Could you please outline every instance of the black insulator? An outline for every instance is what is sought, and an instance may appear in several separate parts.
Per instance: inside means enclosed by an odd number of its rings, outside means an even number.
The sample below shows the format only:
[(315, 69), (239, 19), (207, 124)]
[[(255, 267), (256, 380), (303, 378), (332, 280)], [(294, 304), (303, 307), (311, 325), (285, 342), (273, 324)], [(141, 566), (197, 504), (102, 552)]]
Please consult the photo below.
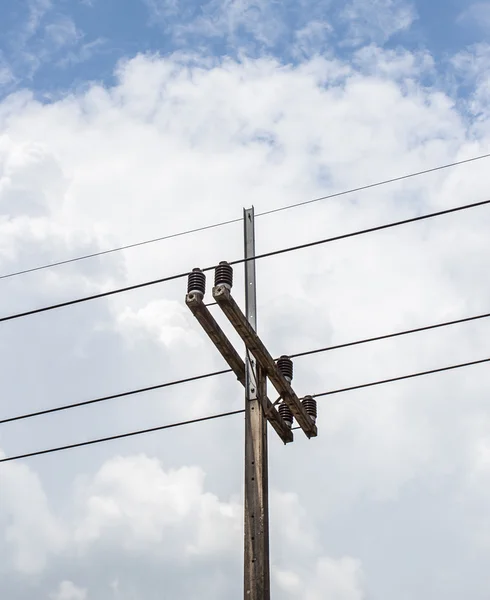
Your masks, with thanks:
[(192, 272), (188, 275), (188, 282), (187, 293), (198, 293), (204, 295), (206, 282), (206, 277), (203, 271), (199, 268), (194, 268)]
[(278, 412), (289, 428), (291, 428), (293, 423), (293, 415), (288, 405), (284, 403), (281, 403), (278, 408)]
[(225, 261), (221, 261), (215, 270), (215, 286), (223, 285), (231, 289), (233, 282), (233, 270), (231, 265)]
[(277, 361), (277, 365), (279, 370), (286, 379), (290, 382), (293, 378), (293, 364), (291, 359), (287, 356), (283, 355)]
[(307, 396), (303, 398), (301, 402), (307, 413), (312, 419), (315, 423), (316, 422), (317, 416), (317, 401), (311, 396)]

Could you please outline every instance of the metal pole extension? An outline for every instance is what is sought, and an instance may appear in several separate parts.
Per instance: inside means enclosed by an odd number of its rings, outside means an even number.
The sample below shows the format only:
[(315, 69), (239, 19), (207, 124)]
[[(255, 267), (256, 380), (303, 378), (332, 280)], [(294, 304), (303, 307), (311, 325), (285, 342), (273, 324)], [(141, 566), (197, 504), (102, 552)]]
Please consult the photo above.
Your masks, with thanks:
[[(264, 410), (264, 404), (267, 394), (265, 374), (247, 348), (246, 357), (245, 418), (245, 476), (244, 523), (244, 600), (270, 600), (269, 533), (268, 488), (267, 421)], [(251, 326), (256, 330), (256, 291), (255, 260), (245, 261), (245, 275), (246, 317)], [(254, 212), (253, 208), (244, 210), (245, 259), (255, 256), (255, 233)]]

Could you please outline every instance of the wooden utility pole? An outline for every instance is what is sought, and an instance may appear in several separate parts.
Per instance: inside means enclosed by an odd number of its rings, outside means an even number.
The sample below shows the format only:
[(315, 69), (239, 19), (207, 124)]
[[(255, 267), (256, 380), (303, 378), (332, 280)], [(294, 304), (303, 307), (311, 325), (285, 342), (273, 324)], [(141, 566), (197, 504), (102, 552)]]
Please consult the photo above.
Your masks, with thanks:
[[(270, 600), (269, 528), (267, 420), (265, 414), (267, 391), (267, 381), (262, 368), (247, 349), (246, 364), (245, 409), (245, 467), (244, 532), (244, 600)], [(254, 209), (244, 209), (245, 271), (245, 291), (246, 317), (253, 330), (257, 330), (256, 299), (256, 277), (255, 260), (250, 260), (255, 254), (255, 234)]]
[[(270, 600), (268, 473), (267, 421), (285, 444), (293, 441), (292, 423), (294, 418), (308, 438), (316, 437), (316, 402), (310, 395), (300, 400), (291, 386), (293, 367), (291, 360), (284, 355), (275, 361), (257, 334), (254, 208), (244, 210), (245, 270), (245, 315), (230, 294), (233, 283), (233, 271), (230, 264), (222, 262), (215, 268), (215, 280), (212, 294), (215, 301), (243, 341), (246, 349), (245, 362), (239, 355), (204, 302), (206, 277), (202, 269), (196, 268), (189, 274), (186, 303), (189, 308), (245, 389), (245, 488), (244, 511), (244, 600)], [(278, 400), (272, 402), (267, 395), (267, 378), (279, 394)]]

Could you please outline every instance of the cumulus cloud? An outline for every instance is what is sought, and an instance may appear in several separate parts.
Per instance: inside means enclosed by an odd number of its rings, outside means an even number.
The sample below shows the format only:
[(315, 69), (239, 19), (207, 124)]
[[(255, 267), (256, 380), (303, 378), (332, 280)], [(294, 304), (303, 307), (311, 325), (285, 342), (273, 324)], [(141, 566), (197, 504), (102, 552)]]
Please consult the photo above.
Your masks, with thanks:
[[(205, 489), (204, 472), (196, 466), (165, 470), (158, 460), (140, 454), (109, 459), (89, 480), (79, 480), (74, 493), (65, 499), (74, 509), (64, 510), (71, 518), (57, 524), (58, 536), (63, 538), (63, 544), (53, 545), (53, 534), (39, 538), (38, 553), (56, 552), (67, 572), (78, 573), (77, 582), (83, 578), (84, 569), (74, 569), (75, 565), (89, 564), (98, 553), (136, 561), (141, 557), (151, 557), (151, 571), (163, 569), (163, 576), (169, 579), (171, 570), (191, 566), (198, 571), (200, 563), (205, 562), (207, 574), (202, 573), (210, 590), (222, 588), (222, 584), (213, 584), (218, 573), (225, 568), (236, 570), (242, 539), (242, 505), (234, 499), (223, 501)], [(359, 562), (350, 558), (335, 560), (323, 555), (318, 558), (312, 572), (307, 566), (321, 546), (315, 539), (314, 529), (295, 494), (272, 491), (271, 510), (278, 522), (289, 522), (289, 528), (275, 527), (276, 543), (281, 546), (283, 558), (273, 568), (274, 578), (279, 590), (295, 595), (301, 589), (300, 599), (311, 600), (318, 598), (327, 588), (337, 600), (361, 599), (361, 568)], [(46, 561), (33, 563), (32, 558), (37, 547), (31, 542), (39, 537), (33, 534), (41, 524), (46, 532), (54, 518), (48, 507), (39, 481), (28, 467), (12, 465), (8, 467), (16, 477), (16, 487), (11, 478), (3, 479), (4, 489), (12, 499), (16, 493), (29, 492), (29, 499), (36, 502), (35, 518), (24, 523), (29, 529), (29, 536), (18, 537), (16, 542), (31, 553), (27, 564), (25, 555), (15, 566), (26, 576), (36, 571), (38, 583), (50, 579), (52, 571)], [(112, 590), (116, 597), (126, 598), (138, 577), (137, 573), (119, 571), (116, 579), (111, 579), (112, 566), (100, 579), (88, 580), (81, 586), (70, 580), (63, 580), (49, 596), (53, 600), (83, 600), (102, 597), (102, 590)], [(172, 582), (175, 592), (185, 589), (177, 582)], [(201, 597), (212, 598), (203, 588)], [(18, 598), (24, 598), (22, 588), (18, 588)], [(235, 581), (232, 588), (239, 588), (239, 582)], [(19, 495), (10, 506), (21, 500)]]
[(141, 456), (114, 459), (103, 465), (83, 494), (83, 515), (75, 531), (75, 540), (85, 547), (104, 538), (112, 537), (112, 543), (132, 553), (144, 548), (168, 558), (190, 555), (206, 555), (233, 551), (240, 539), (241, 512), (236, 504), (221, 503), (214, 495), (204, 492), (204, 474), (201, 469), (194, 467), (183, 467), (175, 471), (165, 472), (157, 460)]
[[(485, 152), (488, 146), (487, 120), (466, 115), (438, 83), (426, 86), (426, 77), (436, 67), (430, 55), (368, 46), (355, 53), (354, 60), (315, 55), (292, 66), (270, 57), (243, 60), (204, 58), (198, 55), (138, 56), (119, 64), (114, 85), (93, 84), (46, 105), (23, 92), (0, 104), (0, 265), (2, 272), (239, 217), (243, 206), (254, 204), (259, 212)], [(486, 442), (480, 426), (488, 415), (488, 374), (483, 366), (464, 372), (324, 398), (319, 405), (320, 437), (307, 443), (301, 437), (284, 449), (271, 434), (271, 472), (276, 490), (271, 499), (275, 585), (287, 597), (321, 598), (325, 588), (338, 600), (360, 600), (371, 590), (383, 599), (409, 594), (426, 599), (484, 598), (488, 588), (477, 567), (488, 562), (488, 549), (477, 535), (486, 524), (482, 499), (487, 495)], [(23, 599), (52, 594), (86, 594), (87, 600), (160, 598), (163, 586), (170, 597), (228, 599), (240, 592), (242, 419), (222, 421), (40, 458), (28, 467), (1, 465), (2, 556), (12, 556), (1, 568), (7, 596)], [(274, 355), (296, 352), (488, 310), (488, 215), (480, 210), (259, 262), (259, 330)], [(184, 307), (185, 279), (3, 325), (0, 353), (3, 369), (1, 413), (9, 415), (143, 386), (222, 367), (221, 359)], [(261, 252), (486, 198), (488, 168), (483, 162), (257, 219), (257, 244)], [(4, 314), (243, 256), (241, 225), (234, 224), (4, 282), (0, 302)], [(204, 383), (105, 403), (87, 409), (2, 427), (2, 446), (10, 454), (171, 422), (194, 414), (242, 407), (243, 391), (233, 378), (217, 378)], [(488, 356), (488, 325), (481, 323), (297, 360), (294, 378), (299, 394), (319, 392)], [(236, 296), (242, 298), (241, 269), (236, 268)], [(37, 512), (28, 510), (34, 497)]]
[(62, 526), (52, 513), (46, 496), (38, 477), (25, 465), (6, 464), (2, 466), (2, 492), (0, 497), (1, 523), (3, 520), (4, 542), (10, 550), (9, 557), (5, 556), (4, 560), (11, 562), (13, 567), (25, 575), (32, 575), (44, 570), (51, 554), (55, 554), (63, 548), (65, 540), (65, 533)]

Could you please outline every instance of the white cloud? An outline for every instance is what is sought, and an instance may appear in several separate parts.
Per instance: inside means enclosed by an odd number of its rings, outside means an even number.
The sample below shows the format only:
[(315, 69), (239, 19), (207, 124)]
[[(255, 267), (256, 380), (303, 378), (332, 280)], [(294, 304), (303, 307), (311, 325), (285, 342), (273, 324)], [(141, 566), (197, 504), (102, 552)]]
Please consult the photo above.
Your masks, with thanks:
[(57, 553), (63, 548), (66, 537), (62, 526), (52, 514), (48, 501), (38, 477), (24, 465), (12, 464), (3, 464), (1, 473), (2, 491), (0, 498), (0, 525), (3, 519), (4, 541), (10, 550), (9, 560), (15, 568), (26, 576), (38, 573), (44, 569), (51, 555)]
[[(120, 65), (112, 88), (96, 84), (45, 105), (22, 93), (0, 104), (1, 269), (9, 270), (241, 216), (242, 206), (254, 204), (258, 212), (484, 152), (489, 144), (486, 115), (469, 119), (442, 89), (421, 82), (432, 66), (428, 55), (382, 51), (370, 45), (348, 61), (318, 57), (291, 67), (272, 59), (233, 61), (184, 56), (139, 56)], [(487, 370), (477, 367), (472, 370), (325, 398), (319, 402), (319, 438), (306, 444), (301, 436), (285, 449), (271, 436), (271, 479), (282, 493), (272, 499), (273, 559), (279, 588), (290, 595), (301, 585), (307, 600), (320, 597), (323, 584), (341, 600), (359, 600), (368, 588), (382, 600), (406, 593), (425, 599), (484, 598), (488, 587), (465, 556), (487, 563), (489, 549), (475, 539), (484, 522), (483, 502), (489, 484), (484, 472), (484, 443), (475, 451), (475, 421), (488, 419)], [(9, 477), (10, 493), (1, 511), (4, 534), (12, 517), (15, 532), (0, 543), (1, 553), (14, 553), (4, 578), (19, 600), (33, 598), (32, 585), (46, 597), (62, 581), (72, 581), (92, 600), (106, 599), (116, 588), (138, 599), (152, 600), (164, 582), (174, 597), (193, 597), (186, 586), (220, 600), (240, 590), (241, 512), (237, 498), (242, 486), (242, 419), (230, 419), (39, 459), (37, 484), (32, 473)], [(488, 212), (480, 210), (259, 262), (259, 328), (272, 353), (294, 352), (488, 310)], [(0, 346), (3, 371), (2, 414), (11, 414), (160, 382), (221, 367), (222, 360), (183, 306), (186, 283), (184, 279), (6, 325)], [(261, 252), (484, 198), (488, 192), (488, 167), (482, 162), (347, 197), (257, 219), (257, 241)], [(7, 280), (0, 301), (3, 315), (101, 289), (149, 280), (243, 255), (240, 223), (157, 244), (24, 278)], [(210, 407), (242, 408), (242, 390), (233, 378), (123, 400), (2, 429), (2, 445), (13, 453), (164, 423)], [(488, 356), (488, 326), (483, 323), (297, 360), (294, 383), (301, 395)], [(25, 506), (34, 496), (41, 512), (31, 515)], [(241, 268), (236, 268), (236, 295), (241, 298)], [(13, 581), (16, 571), (40, 574)], [(472, 521), (464, 508), (473, 504), (478, 508)], [(468, 504), (460, 503), (459, 489), (468, 490)], [(78, 493), (72, 502), (73, 479), (78, 476)], [(425, 579), (426, 565), (430, 563), (434, 579)], [(403, 550), (403, 560), (390, 560)]]
[(490, 2), (477, 2), (472, 4), (461, 13), (458, 18), (458, 22), (462, 24), (470, 24), (474, 27), (480, 28), (486, 33), (490, 28)]
[(60, 584), (57, 592), (50, 595), (51, 600), (87, 600), (87, 595), (86, 590), (77, 587), (76, 585), (69, 581), (64, 581), (60, 583)]
[(90, 60), (100, 52), (105, 46), (107, 41), (103, 38), (97, 38), (97, 39), (81, 44), (74, 50), (67, 52), (65, 56), (60, 60), (58, 64), (65, 67), (67, 66), (79, 64)]
[(272, 547), (277, 553), (273, 562), (272, 577), (278, 589), (289, 597), (304, 600), (319, 600), (326, 597), (338, 600), (361, 600), (366, 597), (364, 593), (364, 579), (361, 562), (350, 557), (335, 559), (324, 554), (322, 537), (313, 525), (311, 517), (302, 505), (297, 494), (283, 493), (273, 490), (271, 496), (271, 513), (276, 524), (272, 531), (273, 539)]
[[(119, 561), (143, 559), (155, 564), (159, 572), (166, 563), (178, 569), (184, 564), (198, 566), (201, 561), (206, 561), (209, 579), (208, 588), (212, 592), (213, 565), (237, 563), (242, 542), (242, 506), (233, 499), (226, 503), (204, 489), (204, 472), (198, 467), (182, 467), (176, 470), (164, 470), (158, 460), (141, 455), (109, 459), (91, 479), (79, 480), (75, 496), (67, 496), (65, 511), (73, 519), (62, 523), (63, 547), (57, 546), (56, 551), (63, 554), (66, 568), (73, 572), (73, 564), (94, 560), (99, 548), (105, 555), (117, 555)], [(314, 558), (322, 550), (318, 542), (313, 543), (314, 529), (296, 495), (273, 491), (271, 498), (271, 511), (280, 527), (275, 526), (275, 543), (280, 545), (284, 558), (272, 570), (279, 589), (305, 600), (317, 600), (326, 589), (336, 600), (356, 600), (361, 597), (362, 580), (360, 562), (349, 558), (334, 560), (324, 555)], [(98, 586), (88, 581), (81, 586), (65, 579), (49, 597), (53, 600), (85, 600), (99, 597)], [(30, 477), (37, 487), (29, 486), (29, 499), (36, 501), (37, 515), (46, 524), (54, 519), (39, 499), (43, 492), (31, 471), (24, 466), (11, 465), (12, 472)], [(125, 573), (120, 570), (118, 578), (110, 579), (110, 570), (104, 578), (104, 589), (111, 589), (116, 596), (124, 598), (138, 577), (136, 573)], [(26, 491), (25, 480), (20, 484), (10, 477), (3, 481), (7, 497), (16, 497), (19, 490)], [(31, 537), (39, 524), (23, 512), (23, 526), (29, 526)], [(47, 564), (37, 564), (38, 578), (42, 580), (42, 570), (49, 574)], [(44, 538), (45, 552), (53, 550), (49, 538)], [(202, 598), (211, 598), (203, 587)], [(26, 538), (22, 542), (27, 550), (30, 541)], [(27, 576), (32, 569), (21, 568)], [(39, 515), (40, 507), (46, 511)], [(69, 506), (73, 501), (76, 510)], [(315, 562), (314, 571), (309, 567)], [(135, 598), (143, 597), (138, 593)]]
[[(26, 14), (23, 21), (12, 34), (10, 42), (5, 46), (5, 52), (8, 57), (12, 74), (12, 79), (18, 86), (26, 81), (31, 82), (41, 67), (48, 65), (56, 67), (63, 67), (80, 63), (91, 59), (106, 42), (101, 38), (90, 39), (78, 26), (73, 17), (65, 9), (64, 3), (54, 2), (50, 0), (30, 0), (25, 3)], [(91, 6), (89, 2), (82, 3)]]
[(69, 46), (73, 45), (81, 39), (82, 35), (76, 26), (72, 18), (64, 16), (46, 25), (45, 30), (47, 38), (58, 48)]
[(307, 590), (305, 596), (305, 600), (319, 600), (324, 597), (325, 592), (334, 600), (362, 600), (365, 596), (361, 588), (361, 569), (359, 561), (348, 558), (344, 558), (338, 561), (333, 560), (326, 557), (319, 559), (316, 568), (315, 579), (310, 584), (306, 584)]
[(272, 47), (286, 30), (286, 26), (282, 19), (272, 18), (274, 11), (274, 6), (264, 0), (210, 0), (205, 6), (204, 10), (187, 24), (177, 28), (176, 32), (181, 36), (192, 34), (211, 38), (218, 37), (225, 37), (233, 44), (246, 46), (247, 42), (243, 35), (251, 35), (260, 44), (266, 47)]
[(29, 13), (25, 28), (26, 39), (34, 34), (39, 28), (42, 21), (45, 16), (53, 7), (52, 0), (28, 0), (28, 11)]
[(83, 505), (83, 516), (75, 532), (76, 541), (85, 546), (104, 538), (113, 537), (113, 541), (130, 553), (142, 548), (166, 556), (204, 555), (231, 551), (240, 539), (241, 513), (238, 506), (221, 502), (211, 494), (204, 492), (204, 474), (201, 469), (193, 467), (183, 467), (175, 471), (165, 472), (157, 460), (141, 456), (114, 459), (104, 465), (84, 492)]
[(147, 6), (150, 12), (151, 18), (158, 21), (167, 16), (172, 15), (176, 13), (180, 7), (180, 3), (179, 0), (143, 0)]
[(485, 43), (478, 43), (456, 54), (451, 60), (456, 78), (456, 89), (463, 88), (461, 103), (464, 109), (468, 111), (473, 118), (473, 127), (474, 135), (478, 137), (488, 134), (488, 122), (490, 91), (490, 85), (488, 81), (487, 74), (490, 63), (490, 45)]
[(467, 80), (471, 81), (476, 78), (482, 75), (490, 58), (490, 45), (485, 43), (479, 43), (473, 45), (458, 53), (452, 57), (452, 64), (461, 76), (465, 76)]
[(201, 345), (201, 339), (191, 327), (192, 322), (189, 311), (179, 303), (172, 301), (161, 300), (148, 303), (136, 312), (127, 306), (118, 317), (119, 324), (129, 343), (136, 341), (140, 335), (147, 340), (150, 335), (166, 346), (182, 343), (191, 348), (195, 348)]
[(317, 560), (313, 573), (308, 573), (303, 579), (293, 572), (284, 571), (277, 572), (276, 576), (280, 589), (287, 593), (287, 597), (296, 598), (300, 600), (322, 600), (327, 597), (333, 600), (363, 600), (366, 596), (362, 588), (362, 571), (359, 562), (350, 558), (344, 558), (337, 560), (326, 557), (322, 557)]
[(298, 494), (272, 490), (270, 501), (275, 522), (278, 524), (274, 534), (289, 548), (294, 548), (294, 555), (288, 555), (289, 561), (305, 556), (318, 554), (321, 549), (318, 538), (309, 520), (305, 509), (301, 505)]
[(324, 50), (325, 46), (332, 34), (333, 30), (332, 26), (326, 21), (311, 21), (300, 29), (295, 32), (295, 50), (297, 55), (302, 56), (308, 56), (316, 54)]
[(3, 54), (0, 50), (0, 86), (4, 86), (13, 82), (14, 80), (14, 76), (11, 67), (8, 63)]
[(376, 0), (372, 2), (364, 0), (351, 0), (342, 11), (342, 17), (348, 28), (348, 36), (345, 43), (356, 46), (368, 42), (372, 42), (382, 44), (395, 34), (410, 28), (417, 16), (413, 4), (404, 0)]
[[(60, 171), (58, 162), (42, 144), (27, 144), (20, 147), (10, 146), (13, 151), (8, 153), (9, 141), (6, 137), (4, 147), (6, 151), (6, 159), (3, 164), (2, 175), (0, 182), (0, 201), (4, 213), (8, 210), (11, 216), (18, 216), (27, 215), (34, 216), (47, 215), (56, 209), (56, 205), (60, 203), (66, 190), (66, 182), (63, 175)], [(39, 189), (44, 190), (40, 195)]]
[(393, 80), (401, 80), (414, 79), (417, 87), (416, 80), (422, 76), (434, 75), (436, 70), (434, 60), (429, 52), (412, 52), (400, 48), (396, 49), (385, 50), (374, 44), (370, 44), (356, 51), (353, 57), (354, 63), (364, 72), (368, 72), (374, 75), (384, 77)]
[(151, 16), (152, 23), (161, 25), (168, 35), (172, 35), (176, 44), (181, 48), (185, 45), (203, 47), (219, 40), (223, 40), (232, 53), (253, 55), (271, 52), (273, 48), (281, 48), (280, 55), (300, 57), (323, 52), (325, 48), (325, 41), (330, 38), (333, 31), (325, 16), (331, 7), (331, 0), (323, 0), (314, 3), (309, 0), (279, 3), (260, 0), (213, 0), (197, 5), (185, 0), (145, 0)]

